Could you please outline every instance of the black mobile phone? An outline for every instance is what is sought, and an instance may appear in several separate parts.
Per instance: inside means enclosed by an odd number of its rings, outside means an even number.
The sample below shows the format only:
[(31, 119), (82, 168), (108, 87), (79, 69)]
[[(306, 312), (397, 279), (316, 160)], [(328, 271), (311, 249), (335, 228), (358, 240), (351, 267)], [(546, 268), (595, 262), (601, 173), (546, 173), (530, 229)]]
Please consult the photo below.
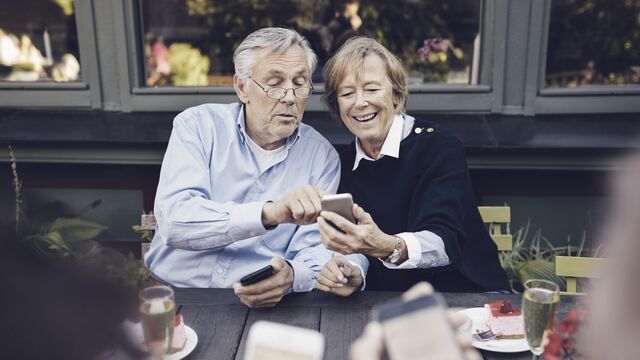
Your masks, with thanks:
[(384, 335), (385, 348), (390, 360), (403, 360), (424, 359), (427, 353), (432, 359), (440, 359), (463, 360), (463, 354), (460, 346), (457, 342), (454, 330), (447, 317), (446, 310), (446, 304), (439, 294), (428, 294), (412, 300), (398, 299), (386, 304), (374, 308), (374, 318), (382, 324)]
[(240, 279), (240, 283), (244, 286), (253, 284), (258, 282), (267, 278), (273, 274), (273, 268), (271, 265), (267, 265), (267, 266), (249, 274)]

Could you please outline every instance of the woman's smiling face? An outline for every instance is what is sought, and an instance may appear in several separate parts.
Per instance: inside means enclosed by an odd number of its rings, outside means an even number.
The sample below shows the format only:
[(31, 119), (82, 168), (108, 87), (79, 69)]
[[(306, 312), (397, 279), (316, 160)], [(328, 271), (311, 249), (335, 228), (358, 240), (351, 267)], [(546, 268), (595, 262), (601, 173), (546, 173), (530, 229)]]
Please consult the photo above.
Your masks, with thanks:
[(390, 128), (395, 114), (395, 102), (393, 97), (392, 84), (387, 74), (387, 70), (384, 62), (378, 55), (367, 55), (363, 61), (363, 67), (359, 79), (354, 72), (347, 73), (338, 88), (337, 96), (341, 120), (345, 125), (359, 140), (367, 154), (371, 156), (370, 151), (379, 152)]

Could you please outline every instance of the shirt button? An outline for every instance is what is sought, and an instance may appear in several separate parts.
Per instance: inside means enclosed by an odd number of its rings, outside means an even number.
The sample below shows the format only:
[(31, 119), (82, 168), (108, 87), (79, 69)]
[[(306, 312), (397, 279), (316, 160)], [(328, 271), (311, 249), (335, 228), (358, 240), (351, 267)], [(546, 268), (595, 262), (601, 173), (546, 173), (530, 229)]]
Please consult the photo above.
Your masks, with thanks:
[(256, 232), (252, 231), (248, 233), (250, 234), (249, 235), (252, 237), (256, 236)]
[(222, 274), (224, 270), (223, 269), (222, 267), (218, 267), (217, 272), (218, 274)]

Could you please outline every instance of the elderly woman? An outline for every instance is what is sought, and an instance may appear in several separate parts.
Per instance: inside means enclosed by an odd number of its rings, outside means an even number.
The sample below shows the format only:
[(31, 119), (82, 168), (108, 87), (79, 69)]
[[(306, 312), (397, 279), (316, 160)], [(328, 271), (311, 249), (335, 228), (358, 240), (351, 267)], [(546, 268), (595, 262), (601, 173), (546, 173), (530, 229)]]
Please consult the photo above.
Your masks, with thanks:
[[(500, 265), (496, 247), (482, 221), (474, 199), (462, 144), (451, 132), (438, 125), (409, 116), (404, 111), (407, 93), (407, 76), (398, 58), (373, 39), (358, 37), (348, 40), (327, 63), (324, 72), (326, 94), (325, 100), (333, 116), (339, 119), (357, 138), (340, 156), (342, 166), (339, 192), (352, 193), (354, 200), (353, 212), (357, 225), (335, 213), (324, 210), (318, 220), (322, 241), (328, 249), (344, 254), (361, 253), (366, 255), (370, 263), (366, 281), (366, 289), (403, 291), (420, 281), (429, 281), (437, 291), (471, 292), (504, 290), (509, 288), (505, 273)], [(318, 289), (346, 296), (362, 286), (363, 279), (355, 267), (342, 257), (334, 257), (318, 275)]]

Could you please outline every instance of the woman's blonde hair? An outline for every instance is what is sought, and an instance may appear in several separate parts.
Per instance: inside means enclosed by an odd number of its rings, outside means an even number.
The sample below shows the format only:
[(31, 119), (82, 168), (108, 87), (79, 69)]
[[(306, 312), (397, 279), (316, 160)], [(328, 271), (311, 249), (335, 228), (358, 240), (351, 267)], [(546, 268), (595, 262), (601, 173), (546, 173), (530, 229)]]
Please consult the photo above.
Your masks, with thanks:
[(337, 96), (338, 89), (346, 74), (351, 71), (355, 72), (355, 78), (359, 79), (363, 70), (363, 66), (364, 58), (369, 55), (377, 55), (385, 64), (388, 77), (392, 85), (393, 99), (398, 102), (393, 105), (397, 114), (404, 112), (406, 103), (407, 91), (407, 74), (398, 57), (393, 54), (382, 45), (372, 38), (362, 37), (353, 37), (343, 44), (325, 65), (323, 70), (324, 74), (325, 90), (325, 94), (322, 99), (327, 105), (332, 116), (340, 121), (340, 114)]

